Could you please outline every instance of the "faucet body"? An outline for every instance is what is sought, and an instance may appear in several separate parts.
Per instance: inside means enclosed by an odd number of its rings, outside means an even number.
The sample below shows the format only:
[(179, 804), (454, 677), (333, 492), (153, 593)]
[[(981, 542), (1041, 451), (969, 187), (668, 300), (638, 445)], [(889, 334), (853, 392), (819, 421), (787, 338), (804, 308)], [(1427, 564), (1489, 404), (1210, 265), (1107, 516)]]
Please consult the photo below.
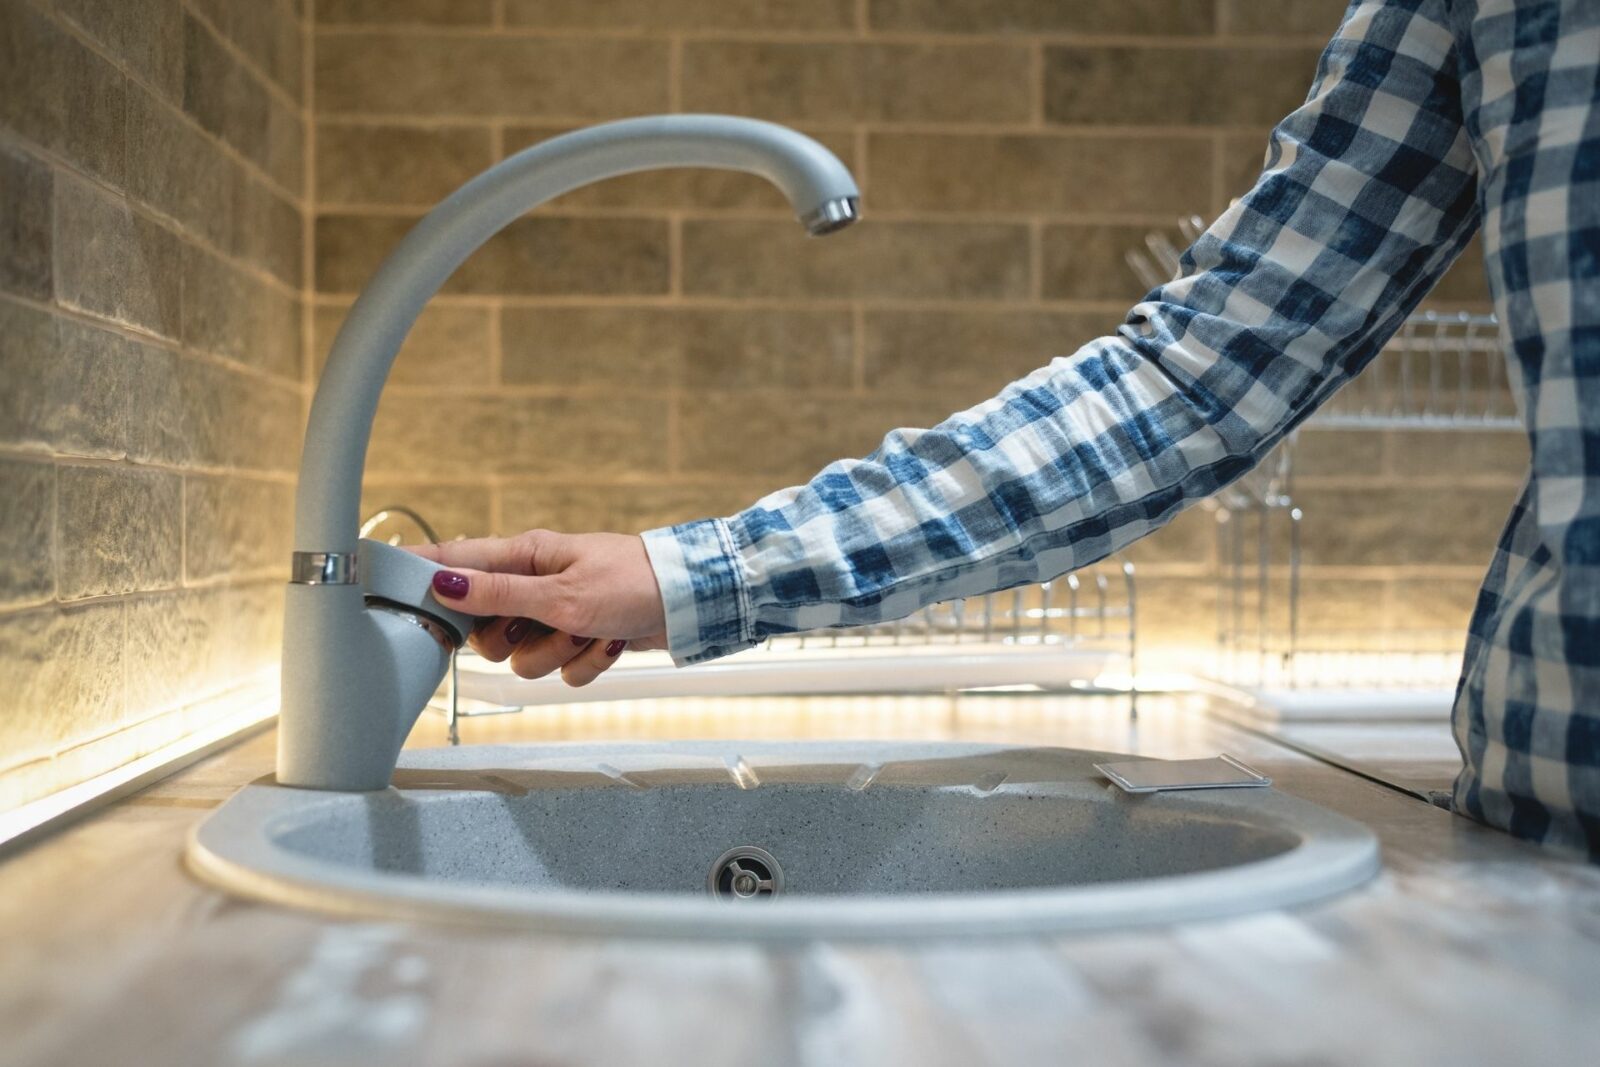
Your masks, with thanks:
[(474, 621), (434, 599), (429, 582), (435, 566), (403, 550), (359, 538), (359, 498), (366, 453), (380, 394), (400, 346), (425, 305), (470, 254), (516, 218), (556, 196), (605, 178), (650, 169), (694, 166), (738, 170), (763, 176), (783, 190), (810, 234), (834, 233), (857, 218), (859, 192), (848, 170), (819, 143), (781, 125), (725, 116), (677, 115), (623, 120), (564, 134), (510, 157), (465, 184), (420, 221), (376, 272), (351, 309), (332, 346), (310, 413), (297, 490), (293, 573), (287, 590), (277, 779), (283, 785), (342, 790), (386, 789), (405, 738)]

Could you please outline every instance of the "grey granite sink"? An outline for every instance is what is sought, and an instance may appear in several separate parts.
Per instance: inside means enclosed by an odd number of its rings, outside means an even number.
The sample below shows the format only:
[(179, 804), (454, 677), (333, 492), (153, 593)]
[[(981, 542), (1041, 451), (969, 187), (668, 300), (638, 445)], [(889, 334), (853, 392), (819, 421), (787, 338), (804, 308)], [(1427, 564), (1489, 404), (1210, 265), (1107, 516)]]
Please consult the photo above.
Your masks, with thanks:
[(1221, 790), (1134, 796), (1113, 788), (1090, 765), (1125, 756), (1079, 750), (962, 744), (704, 742), (469, 747), (407, 751), (389, 791), (332, 793), (285, 788), (265, 779), (244, 788), (196, 828), (188, 849), (191, 870), (225, 889), (263, 900), (349, 914), (620, 935), (871, 938), (1077, 930), (1184, 921), (1305, 903), (1358, 886), (1379, 868), (1376, 839), (1358, 823), (1272, 789)]

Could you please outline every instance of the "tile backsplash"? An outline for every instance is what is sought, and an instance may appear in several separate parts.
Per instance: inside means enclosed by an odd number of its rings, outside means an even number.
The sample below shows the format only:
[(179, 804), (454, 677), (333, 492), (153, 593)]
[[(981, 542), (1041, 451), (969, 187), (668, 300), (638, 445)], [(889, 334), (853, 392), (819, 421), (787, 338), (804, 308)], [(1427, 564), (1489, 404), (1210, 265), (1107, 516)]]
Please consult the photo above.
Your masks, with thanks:
[(0, 0), (0, 468), (0, 714), (0, 811), (103, 772), (232, 716), (270, 687), (276, 656), (295, 464), (305, 404), (306, 258), (309, 224), (305, 66), (310, 32), (297, 5), (286, 0)]
[[(832, 147), (863, 181), (867, 223), (825, 241), (807, 241), (775, 192), (754, 177), (683, 171), (631, 176), (574, 193), (509, 227), (461, 268), (409, 336), (382, 404), (370, 457), (365, 504), (409, 503), (451, 536), (531, 527), (636, 529), (736, 509), (840, 456), (865, 453), (894, 425), (928, 425), (1115, 326), (1142, 292), (1123, 252), (1182, 214), (1214, 215), (1254, 177), (1270, 122), (1300, 101), (1341, 0), (265, 0), (0, 0), (0, 613), (0, 811), (129, 760), (228, 715), (274, 669), (300, 431), (313, 380), (346, 308), (382, 257), (431, 204), (495, 160), (576, 125), (643, 112), (718, 110), (792, 123)], [(1328, 618), (1461, 621), (1520, 472), (1518, 437), (1306, 432), (1301, 451), (1308, 524), (1309, 605)], [(1200, 644), (1212, 639), (1213, 520), (1197, 510), (1137, 548), (1146, 637)], [(1487, 307), (1476, 261), (1455, 270), (1438, 295), (1449, 307)]]

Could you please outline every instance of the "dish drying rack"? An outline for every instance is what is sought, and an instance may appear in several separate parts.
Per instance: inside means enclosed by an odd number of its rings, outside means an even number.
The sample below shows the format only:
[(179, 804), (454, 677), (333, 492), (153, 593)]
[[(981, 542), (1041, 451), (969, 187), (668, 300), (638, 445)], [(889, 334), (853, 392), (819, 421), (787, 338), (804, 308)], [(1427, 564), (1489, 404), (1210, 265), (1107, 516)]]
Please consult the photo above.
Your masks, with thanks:
[[(1045, 583), (932, 605), (909, 617), (884, 624), (776, 636), (749, 651), (686, 671), (677, 670), (665, 652), (635, 652), (582, 689), (566, 687), (556, 675), (528, 681), (464, 648), (456, 655), (442, 693), (428, 706), (446, 717), (451, 744), (458, 744), (462, 718), (508, 714), (544, 706), (669, 697), (862, 695), (1026, 691), (1127, 694), (1130, 717), (1137, 716), (1137, 600), (1134, 565), (1115, 557)], [(412, 508), (394, 504), (378, 510), (361, 525), (362, 536), (399, 543), (440, 540), (432, 526)]]
[[(1302, 528), (1308, 518), (1291, 491), (1299, 429), (1287, 437), (1258, 467), (1207, 502), (1217, 517), (1217, 668), (1222, 681), (1258, 690), (1448, 688), (1455, 684), (1465, 646), (1465, 630), (1405, 629), (1310, 629), (1302, 624)], [(1509, 389), (1494, 315), (1426, 311), (1411, 316), (1370, 365), (1306, 421), (1305, 428), (1456, 431), (1517, 430), (1522, 427)], [(1167, 233), (1151, 232), (1140, 249), (1130, 249), (1124, 258), (1141, 283), (1154, 290), (1180, 270), (1180, 252)], [(1204, 220), (1192, 215), (1179, 221), (1178, 230), (1191, 244), (1204, 229)]]

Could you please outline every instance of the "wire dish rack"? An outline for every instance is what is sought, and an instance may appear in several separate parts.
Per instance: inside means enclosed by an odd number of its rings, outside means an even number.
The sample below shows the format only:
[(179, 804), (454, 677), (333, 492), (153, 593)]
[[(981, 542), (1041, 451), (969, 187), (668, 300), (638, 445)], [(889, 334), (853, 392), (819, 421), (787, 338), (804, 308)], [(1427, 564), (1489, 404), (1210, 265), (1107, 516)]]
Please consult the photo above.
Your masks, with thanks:
[[(1309, 628), (1304, 625), (1302, 530), (1309, 517), (1293, 495), (1294, 461), (1300, 430), (1287, 437), (1261, 465), (1207, 502), (1215, 513), (1218, 556), (1217, 619), (1218, 674), (1225, 682), (1257, 689), (1436, 689), (1454, 686), (1465, 645), (1464, 631), (1435, 629)], [(1491, 315), (1426, 311), (1410, 317), (1370, 365), (1312, 416), (1304, 429), (1476, 431), (1521, 429), (1521, 423), (1506, 378), (1496, 319)], [(1153, 289), (1173, 278), (1180, 269), (1180, 251), (1168, 235), (1157, 231), (1125, 256), (1139, 282)], [(1179, 221), (1178, 231), (1191, 244), (1205, 227), (1202, 219), (1192, 216)]]
[[(1034, 691), (1127, 694), (1130, 715), (1137, 715), (1137, 598), (1134, 566), (1125, 560), (1111, 559), (1045, 583), (933, 605), (903, 620), (870, 626), (776, 636), (755, 649), (686, 671), (676, 669), (665, 652), (633, 652), (587, 687), (572, 689), (555, 677), (528, 680), (465, 649), (457, 654), (444, 690), (430, 706), (447, 717), (451, 742), (458, 743), (460, 719), (517, 712), (537, 707), (620, 700), (704, 696), (789, 696)], [(379, 510), (362, 523), (362, 535), (396, 544), (439, 541), (436, 531), (414, 509), (396, 504)]]

